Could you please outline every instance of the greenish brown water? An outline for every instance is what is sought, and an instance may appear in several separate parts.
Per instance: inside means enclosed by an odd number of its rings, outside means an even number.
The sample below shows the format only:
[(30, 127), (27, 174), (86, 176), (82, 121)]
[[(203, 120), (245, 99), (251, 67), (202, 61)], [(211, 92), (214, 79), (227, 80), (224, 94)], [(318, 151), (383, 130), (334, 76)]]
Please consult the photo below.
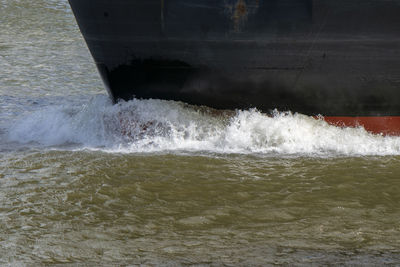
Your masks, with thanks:
[(245, 155), (134, 155), (91, 152), (33, 151), (28, 153), (15, 152), (2, 159), (1, 186), (1, 261), (56, 263), (75, 262), (150, 264), (194, 264), (205, 263), (238, 265), (288, 263), (395, 263), (399, 261), (400, 227), (397, 221), (400, 215), (399, 176), (400, 166), (398, 157), (325, 158), (281, 157), (269, 157)]
[(0, 265), (86, 264), (91, 265), (164, 265), (259, 266), (279, 264), (288, 265), (400, 265), (400, 138), (368, 134), (364, 129), (340, 129), (303, 115), (278, 112), (272, 118), (253, 110), (224, 114), (171, 101), (138, 100), (112, 105), (107, 96), (66, 1), (62, 0), (0, 0)]

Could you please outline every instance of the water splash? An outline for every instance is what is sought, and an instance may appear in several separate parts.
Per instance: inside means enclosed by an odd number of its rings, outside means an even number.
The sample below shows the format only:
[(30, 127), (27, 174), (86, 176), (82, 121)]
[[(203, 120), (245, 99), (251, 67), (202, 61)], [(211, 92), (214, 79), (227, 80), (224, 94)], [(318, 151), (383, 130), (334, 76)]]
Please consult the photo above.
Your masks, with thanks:
[(400, 155), (400, 138), (370, 134), (362, 128), (341, 128), (332, 126), (323, 121), (305, 115), (274, 111), (271, 117), (254, 109), (234, 112), (218, 111), (202, 107), (196, 107), (173, 101), (153, 100), (134, 100), (113, 105), (106, 96), (97, 96), (84, 105), (76, 105), (72, 103), (56, 106), (48, 106), (20, 118), (8, 129), (8, 140), (21, 143), (34, 143), (46, 146), (59, 146), (67, 144), (74, 144), (80, 148), (89, 149), (99, 149), (111, 152), (131, 153), (140, 152), (179, 151), (202, 151), (214, 153), (231, 153), (294, 154), (323, 156), (328, 155)]

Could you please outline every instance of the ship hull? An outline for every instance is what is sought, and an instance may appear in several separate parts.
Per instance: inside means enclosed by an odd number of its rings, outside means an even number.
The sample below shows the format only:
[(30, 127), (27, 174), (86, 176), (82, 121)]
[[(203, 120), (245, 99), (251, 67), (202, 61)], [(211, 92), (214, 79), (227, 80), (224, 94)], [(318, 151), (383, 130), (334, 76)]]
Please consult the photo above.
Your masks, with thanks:
[(383, 125), (370, 127), (373, 132), (400, 134), (400, 123), (393, 123), (393, 119), (400, 115), (400, 9), (400, 0), (353, 0), (343, 1), (321, 0), (131, 0), (70, 0), (71, 7), (109, 93), (114, 101), (136, 98), (154, 98), (181, 101), (191, 104), (208, 106), (220, 109), (245, 109), (254, 107), (264, 112), (275, 110), (297, 112), (313, 116), (321, 115), (331, 118), (330, 123), (354, 126), (367, 124), (368, 119), (382, 118)]

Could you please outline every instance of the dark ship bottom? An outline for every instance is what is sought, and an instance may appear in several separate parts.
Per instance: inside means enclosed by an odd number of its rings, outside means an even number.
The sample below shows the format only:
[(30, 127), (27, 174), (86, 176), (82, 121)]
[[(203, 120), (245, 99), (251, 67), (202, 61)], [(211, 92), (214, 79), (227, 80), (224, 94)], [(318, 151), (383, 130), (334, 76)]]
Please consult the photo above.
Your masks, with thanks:
[(398, 35), (400, 27), (400, 1), (350, 0), (346, 2), (322, 0), (287, 0), (283, 1), (239, 0), (164, 0), (98, 0), (70, 0), (76, 18), (108, 91), (114, 101), (136, 98), (152, 98), (181, 101), (196, 105), (204, 105), (219, 109), (245, 109), (254, 107), (263, 112), (274, 110), (296, 112), (312, 116), (322, 115), (328, 123), (340, 126), (362, 126), (374, 133), (400, 135), (400, 39)]

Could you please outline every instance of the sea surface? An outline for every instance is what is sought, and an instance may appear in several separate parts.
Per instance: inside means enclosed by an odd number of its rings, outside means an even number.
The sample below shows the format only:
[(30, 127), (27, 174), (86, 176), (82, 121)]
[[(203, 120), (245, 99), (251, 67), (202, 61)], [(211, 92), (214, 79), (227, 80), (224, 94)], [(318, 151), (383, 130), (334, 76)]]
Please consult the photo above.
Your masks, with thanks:
[(260, 113), (256, 109), (221, 112), (171, 101), (153, 100), (134, 100), (113, 105), (108, 97), (66, 0), (0, 0), (0, 264), (12, 266), (57, 264), (118, 265), (216, 266), (317, 265), (400, 265), (400, 138), (368, 134), (363, 128), (336, 128), (316, 119), (299, 114), (276, 111), (273, 117)]

